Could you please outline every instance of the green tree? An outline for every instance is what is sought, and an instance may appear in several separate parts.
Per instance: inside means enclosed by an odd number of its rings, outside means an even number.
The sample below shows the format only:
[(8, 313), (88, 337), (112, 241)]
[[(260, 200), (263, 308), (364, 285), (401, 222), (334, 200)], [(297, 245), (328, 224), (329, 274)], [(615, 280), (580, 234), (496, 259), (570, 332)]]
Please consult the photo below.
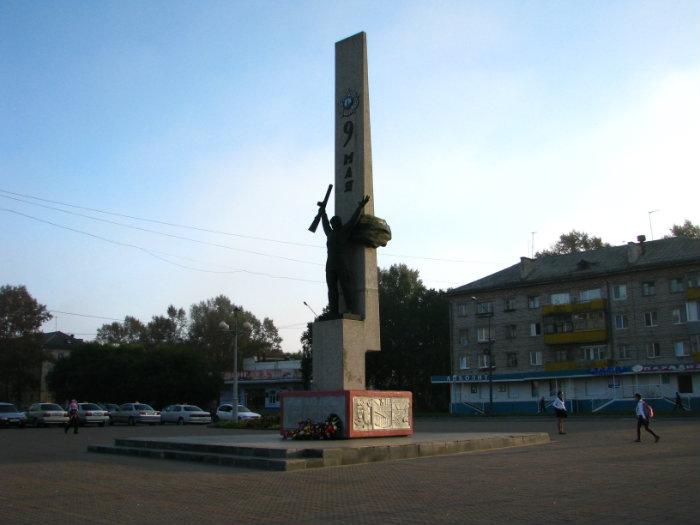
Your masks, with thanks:
[(42, 363), (45, 357), (42, 347), (41, 325), (52, 317), (45, 306), (40, 304), (30, 295), (25, 286), (17, 286), (5, 285), (0, 288), (0, 394), (5, 399), (22, 402), (25, 393), (38, 389)]
[(674, 224), (670, 230), (672, 235), (668, 236), (665, 236), (665, 238), (678, 237), (686, 237), (696, 239), (700, 239), (700, 225), (693, 224), (691, 221), (686, 219), (682, 225)]
[(70, 356), (59, 360), (47, 378), (48, 385), (57, 399), (77, 398), (121, 403), (138, 400), (160, 408), (168, 404), (182, 402), (199, 404), (206, 406), (211, 400), (216, 399), (223, 384), (211, 371), (204, 355), (185, 344), (164, 345), (148, 348), (140, 344), (131, 344), (122, 346), (93, 344), (75, 349)]
[(426, 288), (420, 279), (418, 271), (409, 269), (405, 264), (391, 266), (388, 270), (379, 270), (379, 286), (381, 351), (367, 353), (367, 380), (370, 387), (386, 390), (409, 390), (413, 392), (415, 407), (423, 409), (444, 409), (448, 402), (447, 391), (430, 383), (431, 375), (444, 373), (450, 369), (448, 301), (444, 292)]
[(105, 324), (101, 327), (97, 329), (96, 341), (100, 343), (104, 343), (116, 345), (142, 343), (148, 340), (146, 327), (141, 321), (134, 317), (127, 315), (122, 323), (116, 322)]
[(535, 255), (536, 258), (544, 256), (566, 254), (599, 249), (610, 246), (610, 244), (602, 241), (600, 237), (591, 236), (587, 233), (573, 230), (568, 233), (561, 234), (558, 241), (552, 245), (549, 249), (538, 252)]

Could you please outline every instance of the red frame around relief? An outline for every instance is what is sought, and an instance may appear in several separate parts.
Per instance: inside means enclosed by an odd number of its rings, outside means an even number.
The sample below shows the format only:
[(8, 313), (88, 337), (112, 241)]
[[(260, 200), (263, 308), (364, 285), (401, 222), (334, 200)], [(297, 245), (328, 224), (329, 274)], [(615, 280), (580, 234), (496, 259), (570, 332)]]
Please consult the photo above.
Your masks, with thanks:
[[(284, 427), (284, 399), (287, 397), (344, 397), (345, 405), (346, 428), (343, 429), (343, 437), (348, 438), (362, 438), (400, 436), (407, 436), (413, 434), (413, 415), (412, 392), (406, 391), (349, 390), (339, 390), (335, 391), (289, 391), (281, 393), (280, 433), (295, 429)], [(352, 410), (352, 401), (354, 397), (385, 397), (408, 398), (410, 401), (409, 424), (410, 428), (404, 429), (390, 429), (367, 431), (354, 431), (352, 428), (353, 415)]]

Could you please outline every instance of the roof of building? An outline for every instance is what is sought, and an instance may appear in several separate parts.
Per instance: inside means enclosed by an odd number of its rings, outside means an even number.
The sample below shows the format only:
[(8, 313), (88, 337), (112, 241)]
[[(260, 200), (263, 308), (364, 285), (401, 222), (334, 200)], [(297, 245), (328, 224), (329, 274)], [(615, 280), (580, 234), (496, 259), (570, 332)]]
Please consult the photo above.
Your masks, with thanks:
[(69, 350), (78, 346), (84, 342), (82, 339), (75, 338), (72, 334), (67, 334), (60, 331), (56, 331), (43, 334), (43, 346), (48, 349), (65, 350)]
[(566, 281), (654, 268), (700, 263), (700, 240), (686, 237), (675, 237), (660, 240), (636, 243), (562, 255), (553, 255), (532, 259), (523, 257), (519, 263), (487, 276), (452, 290), (451, 295), (520, 287), (551, 282)]

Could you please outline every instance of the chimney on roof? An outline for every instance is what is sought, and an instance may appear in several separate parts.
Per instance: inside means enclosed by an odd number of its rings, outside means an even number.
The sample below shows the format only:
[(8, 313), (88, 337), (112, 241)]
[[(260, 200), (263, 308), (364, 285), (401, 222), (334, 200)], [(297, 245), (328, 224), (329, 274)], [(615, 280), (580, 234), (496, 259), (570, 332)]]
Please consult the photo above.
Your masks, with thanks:
[(533, 259), (526, 257), (521, 257), (520, 270), (521, 279), (525, 279), (531, 274), (534, 269), (535, 264)]
[(639, 258), (645, 251), (645, 244), (646, 239), (645, 235), (639, 235), (637, 238), (638, 244), (631, 242), (628, 243), (628, 249), (627, 253), (628, 257), (628, 263), (632, 264), (636, 263)]

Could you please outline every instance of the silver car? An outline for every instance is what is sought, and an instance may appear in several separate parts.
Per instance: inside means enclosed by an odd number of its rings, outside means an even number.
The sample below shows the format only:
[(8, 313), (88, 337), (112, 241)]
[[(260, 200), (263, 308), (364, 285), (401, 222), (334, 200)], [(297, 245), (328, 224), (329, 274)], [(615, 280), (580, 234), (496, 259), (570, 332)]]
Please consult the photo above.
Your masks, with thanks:
[[(226, 421), (232, 421), (232, 404), (227, 403), (221, 405), (217, 410), (216, 414), (217, 420)], [(257, 419), (262, 416), (258, 413), (252, 412), (250, 409), (239, 403), (238, 408), (238, 420), (241, 421), (251, 419)]]
[(138, 423), (145, 423), (153, 425), (159, 423), (160, 423), (160, 413), (147, 404), (135, 402), (137, 403), (127, 403), (120, 406), (118, 411), (117, 411), (112, 414), (112, 418), (115, 423), (125, 423), (129, 425), (134, 425)]
[(24, 412), (19, 411), (14, 404), (1, 402), (0, 405), (0, 426), (17, 426), (21, 428), (25, 426), (27, 422), (27, 418)]
[(38, 427), (41, 427), (49, 425), (64, 425), (69, 421), (68, 412), (59, 405), (54, 403), (36, 403), (31, 405), (27, 412), (27, 417), (29, 422)]
[(109, 422), (109, 412), (105, 410), (97, 404), (84, 402), (78, 404), (78, 416), (80, 425), (92, 424), (96, 424), (100, 426), (105, 426), (105, 423)]
[(211, 415), (207, 412), (196, 406), (183, 404), (169, 405), (161, 411), (161, 424), (170, 423), (175, 423), (181, 425), (192, 423), (206, 424), (211, 423)]

